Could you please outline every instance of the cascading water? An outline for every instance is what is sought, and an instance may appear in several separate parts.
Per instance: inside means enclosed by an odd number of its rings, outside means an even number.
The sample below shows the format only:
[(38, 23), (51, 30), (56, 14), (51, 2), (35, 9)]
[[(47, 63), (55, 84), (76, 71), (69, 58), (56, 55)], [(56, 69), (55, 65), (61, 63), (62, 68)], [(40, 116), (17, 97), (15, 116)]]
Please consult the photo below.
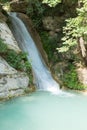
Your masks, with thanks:
[(43, 59), (42, 58), (42, 57), (35, 44), (26, 27), (23, 22), (22, 22), (20, 18), (18, 18), (16, 13), (12, 13), (8, 14), (10, 15), (12, 23), (12, 28), (16, 39), (19, 44), (19, 46), (22, 50), (28, 54), (27, 57), (29, 61), (31, 61), (32, 68), (34, 73), (35, 83), (38, 88), (45, 91), (52, 91), (54, 93), (58, 93), (60, 92), (59, 85), (53, 78), (50, 72)]

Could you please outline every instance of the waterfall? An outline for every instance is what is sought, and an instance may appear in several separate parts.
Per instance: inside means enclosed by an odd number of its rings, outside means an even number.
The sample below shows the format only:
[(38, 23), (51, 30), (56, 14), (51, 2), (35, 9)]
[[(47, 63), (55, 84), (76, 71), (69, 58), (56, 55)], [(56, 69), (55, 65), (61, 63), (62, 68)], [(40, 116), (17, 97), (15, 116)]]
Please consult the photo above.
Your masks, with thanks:
[(58, 93), (60, 92), (59, 85), (53, 78), (50, 71), (49, 70), (44, 61), (33, 40), (28, 31), (26, 27), (22, 21), (19, 17), (18, 18), (16, 13), (10, 13), (9, 16), (10, 14), (12, 25), (12, 29), (14, 33), (16, 39), (19, 45), (19, 46), (22, 50), (23, 51), (27, 53), (27, 57), (30, 62), (31, 62), (32, 68), (34, 75), (35, 83), (38, 89), (46, 91), (50, 91), (54, 93)]

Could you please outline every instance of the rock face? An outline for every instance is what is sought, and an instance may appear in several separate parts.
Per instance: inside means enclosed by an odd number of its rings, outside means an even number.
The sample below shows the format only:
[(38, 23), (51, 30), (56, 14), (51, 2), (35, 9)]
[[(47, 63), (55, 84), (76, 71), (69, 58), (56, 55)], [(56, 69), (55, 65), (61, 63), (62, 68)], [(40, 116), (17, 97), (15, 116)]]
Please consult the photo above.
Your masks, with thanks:
[[(29, 78), (25, 72), (19, 72), (13, 68), (0, 56), (0, 100), (9, 98), (10, 97), (18, 96), (24, 94), (25, 92), (25, 90), (27, 90), (29, 86)], [(7, 17), (5, 17), (1, 11), (3, 10), (0, 7), (0, 37), (8, 47), (9, 49), (13, 50), (18, 53), (21, 51), (17, 44), (17, 43), (14, 37), (7, 24), (6, 23)]]
[(43, 25), (44, 29), (48, 30), (48, 31), (52, 30), (50, 31), (55, 31), (58, 27), (58, 18), (57, 17), (47, 16), (43, 18)]
[(79, 81), (85, 86), (87, 87), (87, 68), (83, 67), (85, 68), (79, 67), (81, 68), (77, 69), (78, 77)]
[(6, 22), (7, 21), (7, 17), (1, 12), (6, 12), (5, 13), (7, 12), (3, 11), (2, 6), (1, 4), (0, 6), (0, 38), (5, 42), (3, 43), (7, 44), (8, 48), (13, 50), (17, 52), (17, 53), (21, 51), (20, 48), (19, 48), (17, 43), (11, 31)]
[(14, 74), (18, 72), (13, 68), (1, 57), (0, 58), (0, 75), (1, 75)]
[(1, 22), (5, 21), (6, 23), (7, 18), (3, 15), (2, 10), (2, 5), (0, 3), (0, 22)]
[(18, 71), (16, 70), (8, 65), (8, 64), (4, 59), (0, 57), (0, 99), (2, 99), (11, 97), (20, 95), (24, 93), (25, 89), (27, 89), (29, 84), (29, 80), (28, 76), (24, 73), (20, 72), (16, 72)]
[(15, 39), (13, 36), (13, 35), (8, 26), (5, 22), (0, 22), (0, 38), (3, 39), (4, 43), (7, 44), (7, 45), (9, 49), (13, 49), (14, 51), (19, 52), (21, 51), (19, 48)]
[(42, 21), (43, 22), (43, 26), (46, 31), (48, 31), (50, 36), (55, 37), (56, 36), (59, 31), (60, 33), (60, 29), (61, 30), (59, 25), (60, 21), (64, 20), (62, 18), (61, 16), (61, 20), (58, 16), (51, 17), (53, 16), (45, 16)]
[(14, 0), (11, 2), (10, 3), (11, 11), (13, 12), (17, 12), (26, 13), (28, 5), (29, 5), (27, 1), (17, 0), (16, 1)]
[(0, 22), (6, 21), (7, 20), (5, 16), (0, 12)]

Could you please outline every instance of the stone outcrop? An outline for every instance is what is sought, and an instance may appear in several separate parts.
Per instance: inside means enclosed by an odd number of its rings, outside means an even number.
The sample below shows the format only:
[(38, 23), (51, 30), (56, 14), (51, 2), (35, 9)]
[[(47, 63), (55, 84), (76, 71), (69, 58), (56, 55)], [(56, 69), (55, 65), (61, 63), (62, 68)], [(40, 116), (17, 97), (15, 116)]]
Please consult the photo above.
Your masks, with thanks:
[(17, 53), (21, 51), (20, 48), (19, 48), (17, 43), (11, 31), (6, 22), (8, 18), (3, 14), (3, 12), (7, 14), (6, 15), (8, 14), (2, 9), (2, 5), (0, 5), (0, 37), (8, 47), (8, 49), (11, 49), (17, 52)]
[(18, 46), (16, 41), (13, 35), (8, 26), (5, 22), (0, 22), (0, 38), (3, 39), (4, 43), (7, 44), (7, 45), (9, 49), (13, 49), (14, 51), (19, 52), (21, 51)]
[(5, 75), (10, 74), (8, 75), (13, 74), (17, 73), (17, 71), (13, 68), (1, 57), (0, 58), (0, 75)]
[(59, 32), (61, 31), (60, 24), (63, 19), (62, 17), (60, 18), (57, 16), (51, 17), (53, 16), (45, 16), (42, 21), (43, 22), (43, 26), (46, 31), (48, 31), (50, 36), (55, 37), (56, 37)]
[(13, 68), (9, 65), (8, 64), (4, 59), (0, 57), (0, 99), (8, 98), (10, 97), (17, 96), (23, 94), (24, 94), (26, 88), (27, 89), (29, 85), (29, 78), (25, 73), (21, 72), (19, 72)]
[(85, 86), (87, 87), (87, 68), (83, 67), (79, 67), (77, 70), (78, 76), (78, 78), (80, 82), (81, 83)]
[(19, 0), (15, 0), (17, 1), (13, 0), (12, 2), (10, 2), (11, 11), (13, 12), (17, 12), (26, 13), (29, 3), (27, 1)]
[[(0, 100), (5, 99), (7, 99), (11, 97), (18, 96), (24, 94), (26, 90), (29, 91), (29, 78), (25, 72), (19, 72), (13, 68), (0, 56)], [(14, 37), (7, 24), (6, 25), (7, 17), (2, 13), (2, 9), (0, 7), (0, 37), (4, 42), (7, 45), (8, 49), (9, 49), (13, 50), (18, 53), (21, 52), (20, 48), (19, 48), (17, 43)]]
[(59, 19), (56, 15), (55, 17), (49, 16), (47, 16), (43, 18), (43, 25), (44, 29), (48, 30), (49, 31), (58, 31), (58, 27)]

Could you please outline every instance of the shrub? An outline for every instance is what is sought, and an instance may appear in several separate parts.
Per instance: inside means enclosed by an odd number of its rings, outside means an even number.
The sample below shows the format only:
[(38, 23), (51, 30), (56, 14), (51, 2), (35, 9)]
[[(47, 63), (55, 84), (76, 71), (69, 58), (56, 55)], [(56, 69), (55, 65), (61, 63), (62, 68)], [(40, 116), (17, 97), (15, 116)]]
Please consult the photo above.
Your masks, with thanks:
[(85, 86), (80, 83), (78, 79), (78, 76), (76, 72), (75, 66), (71, 65), (69, 65), (69, 71), (64, 74), (64, 77), (63, 82), (64, 80), (64, 85), (71, 89), (78, 90), (84, 90), (85, 88)]
[(0, 54), (2, 54), (3, 52), (3, 54), (7, 52), (7, 47), (4, 43), (4, 42), (0, 37)]
[(42, 22), (42, 18), (44, 15), (45, 8), (41, 1), (35, 0), (28, 0), (29, 2), (29, 7), (27, 9), (27, 13), (32, 20), (34, 25), (36, 28), (37, 29), (39, 30), (41, 28)]
[(20, 71), (23, 71), (27, 73), (30, 79), (30, 83), (32, 83), (32, 73), (31, 64), (27, 59), (27, 54), (22, 52), (21, 51), (18, 55), (14, 50), (9, 50), (7, 46), (1, 38), (0, 40), (0, 54), (9, 64), (10, 65), (14, 68)]
[[(57, 39), (55, 38), (51, 38), (48, 33), (44, 31), (45, 32), (41, 32), (40, 34), (43, 45), (43, 47), (46, 52), (48, 56), (49, 61), (54, 60), (52, 61), (56, 60), (56, 57), (54, 57), (54, 52), (57, 50), (55, 49), (57, 45)], [(57, 60), (58, 60), (58, 59), (57, 58)]]

